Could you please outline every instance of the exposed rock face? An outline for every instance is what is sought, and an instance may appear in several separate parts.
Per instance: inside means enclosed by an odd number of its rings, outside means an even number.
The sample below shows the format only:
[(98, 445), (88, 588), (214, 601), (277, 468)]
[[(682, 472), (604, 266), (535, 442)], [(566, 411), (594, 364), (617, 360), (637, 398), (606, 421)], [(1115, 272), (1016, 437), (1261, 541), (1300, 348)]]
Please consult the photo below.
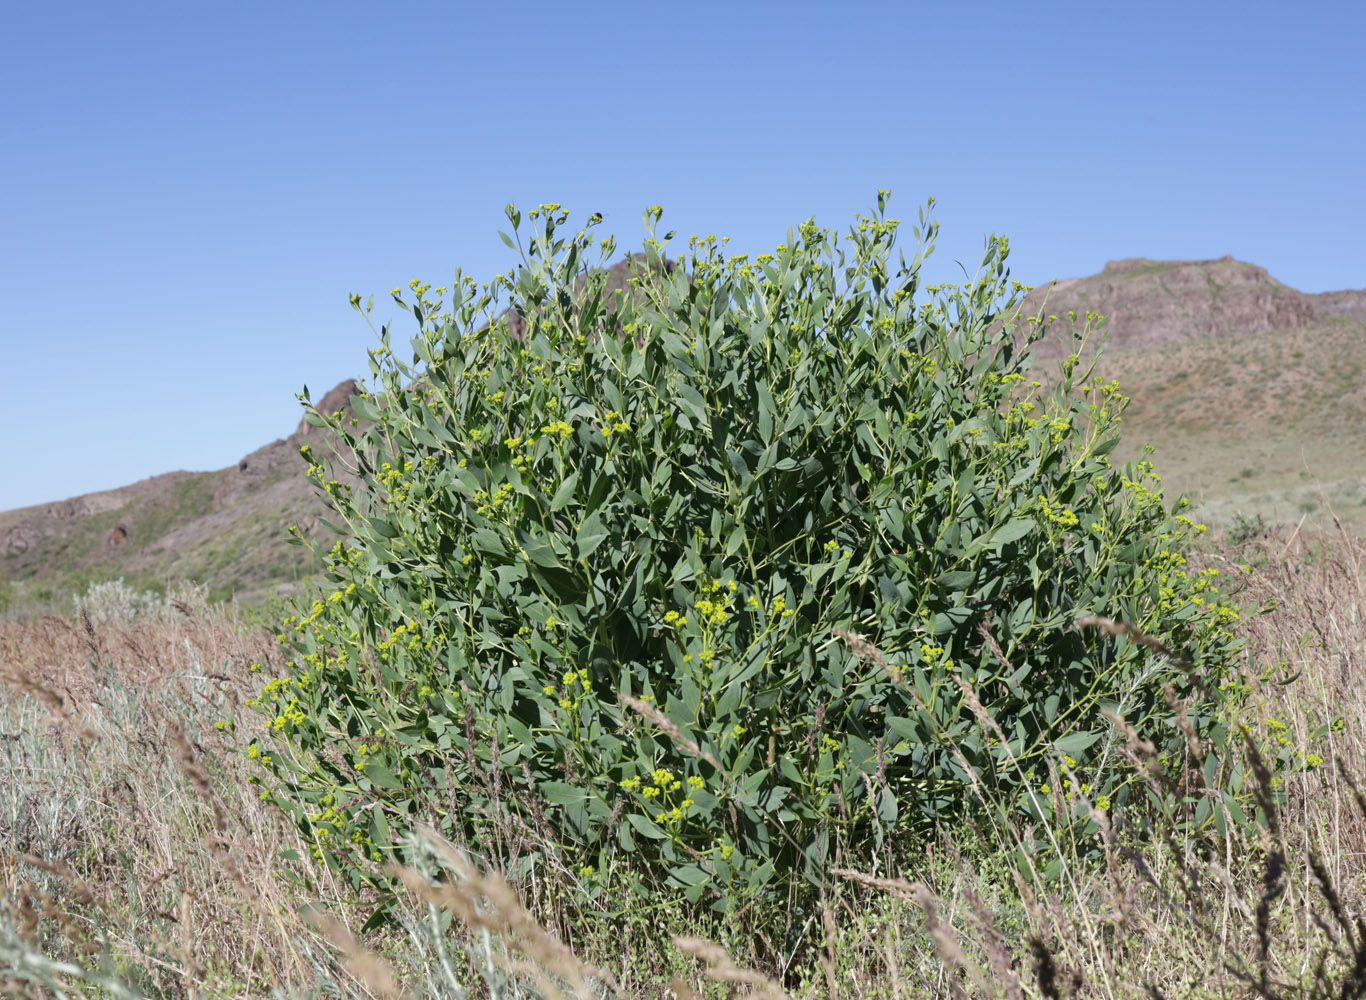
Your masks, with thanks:
[(1263, 268), (1226, 257), (1213, 261), (1157, 261), (1141, 258), (1110, 261), (1100, 274), (1087, 278), (1067, 280), (1036, 288), (1025, 300), (1021, 316), (1052, 315), (1059, 317), (1048, 339), (1036, 351), (1042, 357), (1055, 357), (1070, 349), (1070, 325), (1066, 314), (1075, 309), (1079, 326), (1088, 310), (1107, 316), (1106, 350), (1119, 350), (1210, 338), (1232, 337), (1305, 327), (1321, 321), (1314, 299), (1276, 281)]
[[(132, 485), (8, 512), (0, 516), (0, 557), (23, 554), (45, 539), (68, 531), (86, 518), (122, 508), (173, 489), (178, 482), (192, 474), (175, 472), (138, 482)], [(111, 533), (105, 537), (110, 547), (116, 546)]]
[[(335, 386), (314, 404), (317, 411), (323, 414), (331, 414), (341, 411), (345, 416), (350, 414), (350, 399), (361, 391), (356, 379), (347, 379)], [(296, 446), (308, 437), (318, 435), (323, 430), (308, 423), (306, 419), (301, 419), (294, 432), (288, 440)]]
[(1366, 289), (1325, 292), (1308, 296), (1320, 313), (1326, 316), (1341, 316), (1366, 321)]

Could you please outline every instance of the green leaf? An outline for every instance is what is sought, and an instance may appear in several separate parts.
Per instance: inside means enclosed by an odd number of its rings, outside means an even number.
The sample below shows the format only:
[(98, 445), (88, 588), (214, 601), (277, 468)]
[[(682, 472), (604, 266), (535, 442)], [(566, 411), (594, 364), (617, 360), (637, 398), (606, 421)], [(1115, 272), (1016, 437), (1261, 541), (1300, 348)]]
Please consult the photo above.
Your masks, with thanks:
[(886, 725), (895, 734), (913, 744), (921, 743), (927, 734), (922, 726), (915, 720), (903, 717), (889, 715), (886, 719)]
[(975, 570), (962, 570), (960, 571), (952, 571), (941, 574), (935, 581), (943, 587), (949, 590), (958, 591), (964, 590), (971, 586), (977, 575)]
[(760, 438), (764, 445), (770, 445), (773, 439), (774, 419), (777, 408), (772, 395), (767, 386), (761, 382), (756, 384), (756, 393), (758, 404), (758, 426)]
[(538, 787), (539, 794), (552, 804), (562, 805), (575, 804), (582, 802), (588, 798), (588, 792), (583, 788), (558, 781), (544, 781)]
[(401, 788), (402, 784), (396, 776), (380, 762), (373, 760), (368, 760), (363, 769), (363, 772), (375, 786), (387, 790), (395, 790)]
[(599, 515), (595, 512), (588, 516), (580, 527), (576, 539), (577, 558), (584, 559), (591, 555), (611, 534), (603, 524)]
[(711, 880), (711, 874), (700, 866), (695, 864), (686, 864), (671, 867), (668, 874), (686, 886), (694, 886), (703, 884)]
[(708, 407), (705, 399), (697, 389), (686, 383), (678, 385), (676, 404), (703, 427), (708, 426)]
[(1032, 518), (1015, 518), (1002, 525), (993, 531), (989, 538), (988, 547), (993, 551), (998, 551), (1007, 544), (1022, 539), (1037, 528), (1037, 522)]
[(657, 840), (667, 839), (668, 834), (651, 820), (636, 813), (628, 813), (626, 817), (631, 826), (640, 834), (648, 839)]
[(1054, 748), (1061, 753), (1075, 756), (1087, 750), (1101, 738), (1103, 734), (1098, 732), (1087, 732), (1080, 731), (1070, 733), (1054, 741)]
[(896, 822), (899, 812), (897, 800), (891, 789), (883, 787), (877, 794), (877, 813), (882, 822), (890, 826)]
[(549, 545), (541, 544), (527, 546), (526, 553), (528, 558), (539, 567), (546, 568), (557, 568), (561, 566), (558, 555)]
[(578, 473), (570, 473), (560, 484), (550, 501), (548, 510), (555, 512), (565, 507), (574, 496), (578, 485)]

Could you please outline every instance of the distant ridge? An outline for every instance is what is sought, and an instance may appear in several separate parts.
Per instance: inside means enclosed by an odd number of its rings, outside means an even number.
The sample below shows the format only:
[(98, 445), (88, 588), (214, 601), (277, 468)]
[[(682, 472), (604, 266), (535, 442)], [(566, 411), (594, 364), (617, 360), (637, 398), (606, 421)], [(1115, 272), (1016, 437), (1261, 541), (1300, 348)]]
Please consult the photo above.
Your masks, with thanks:
[[(1037, 286), (1021, 306), (1021, 316), (1050, 315), (1061, 317), (1052, 336), (1035, 349), (1040, 357), (1054, 357), (1070, 352), (1067, 313), (1075, 310), (1080, 326), (1088, 310), (1106, 315), (1106, 351), (1122, 351), (1196, 340), (1237, 337), (1310, 326), (1323, 320), (1322, 297), (1307, 295), (1275, 280), (1261, 267), (1226, 256), (1218, 259), (1189, 261), (1134, 258), (1110, 261), (1098, 275)], [(1353, 309), (1365, 292), (1325, 293), (1340, 297)]]
[(1366, 322), (1366, 289), (1326, 292), (1309, 295), (1316, 308), (1322, 315), (1345, 317)]
[(1039, 286), (1025, 298), (1019, 316), (1057, 316), (1047, 339), (1036, 347), (1037, 371), (1047, 378), (1056, 358), (1072, 351), (1070, 310), (1083, 325), (1087, 310), (1105, 316), (1104, 350), (1095, 373), (1118, 383), (1132, 401), (1124, 415), (1120, 448), (1112, 456), (1121, 461), (1137, 458), (1148, 444), (1170, 497), (1185, 493), (1198, 503), (1201, 517), (1216, 523), (1256, 514), (1281, 523), (1332, 516), (1349, 525), (1366, 527), (1366, 289), (1305, 294), (1276, 280), (1263, 268), (1228, 257), (1189, 261), (1134, 258), (1111, 261), (1098, 275)]

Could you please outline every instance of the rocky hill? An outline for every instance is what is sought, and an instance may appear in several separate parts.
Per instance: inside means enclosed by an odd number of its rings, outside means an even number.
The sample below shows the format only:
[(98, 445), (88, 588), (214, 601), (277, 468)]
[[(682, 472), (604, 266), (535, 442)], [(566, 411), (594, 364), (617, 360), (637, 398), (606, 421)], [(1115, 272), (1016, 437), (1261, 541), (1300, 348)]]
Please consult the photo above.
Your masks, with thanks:
[[(299, 454), (300, 445), (319, 430), (301, 420), (292, 434), (257, 449), (229, 468), (210, 472), (171, 472), (124, 487), (0, 514), (0, 599), (36, 607), (69, 601), (69, 595), (89, 582), (121, 577), (139, 588), (152, 588), (187, 579), (206, 585), (213, 597), (223, 598), (240, 593), (259, 595), (314, 571), (310, 552), (288, 544), (288, 528), (294, 525), (313, 532), (323, 507), (303, 473), (306, 466)], [(345, 409), (358, 384), (348, 379), (329, 391), (318, 404), (326, 412)], [(17, 595), (3, 584), (20, 584)]]
[[(1081, 320), (1089, 310), (1107, 316), (1105, 350), (1118, 351), (1186, 342), (1232, 338), (1314, 325), (1339, 301), (1304, 294), (1275, 280), (1263, 268), (1228, 257), (1203, 261), (1157, 261), (1139, 257), (1108, 262), (1099, 274), (1085, 278), (1063, 280), (1035, 288), (1025, 300), (1022, 314), (1065, 316), (1073, 310)], [(1040, 357), (1070, 353), (1067, 337), (1056, 336), (1038, 346)], [(1366, 296), (1359, 292), (1327, 293), (1343, 297), (1343, 314), (1366, 303), (1351, 296)], [(1058, 334), (1068, 333), (1065, 323), (1059, 323)]]
[[(70, 596), (93, 582), (119, 578), (137, 588), (159, 588), (185, 579), (206, 585), (212, 597), (223, 599), (234, 595), (252, 602), (286, 590), (316, 571), (315, 558), (306, 548), (289, 544), (291, 526), (310, 534), (321, 531), (318, 519), (327, 510), (306, 478), (298, 447), (318, 429), (301, 420), (293, 433), (253, 451), (229, 468), (208, 472), (172, 472), (117, 489), (0, 513), (0, 611), (70, 610)], [(315, 403), (324, 413), (348, 409), (348, 399), (358, 391), (356, 380), (345, 380)], [(645, 258), (639, 254), (608, 269), (606, 293), (629, 289), (628, 279)], [(519, 315), (505, 315), (512, 335), (519, 336), (524, 328)]]
[(1320, 293), (1308, 296), (1320, 314), (1327, 316), (1339, 316), (1366, 321), (1366, 290), (1346, 290)]
[(1097, 275), (1039, 286), (1023, 301), (1020, 316), (1057, 316), (1047, 339), (1038, 346), (1039, 370), (1047, 373), (1053, 359), (1072, 351), (1070, 310), (1082, 324), (1087, 310), (1106, 316), (1098, 374), (1117, 380), (1133, 401), (1125, 419), (1121, 459), (1137, 457), (1145, 443), (1155, 447), (1155, 460), (1171, 493), (1186, 493), (1201, 504), (1201, 516), (1217, 522), (1257, 514), (1276, 521), (1331, 520), (1331, 515), (1366, 528), (1366, 356), (1366, 289), (1304, 294), (1276, 280), (1262, 268), (1228, 257), (1201, 261), (1157, 261), (1140, 258), (1112, 261)]

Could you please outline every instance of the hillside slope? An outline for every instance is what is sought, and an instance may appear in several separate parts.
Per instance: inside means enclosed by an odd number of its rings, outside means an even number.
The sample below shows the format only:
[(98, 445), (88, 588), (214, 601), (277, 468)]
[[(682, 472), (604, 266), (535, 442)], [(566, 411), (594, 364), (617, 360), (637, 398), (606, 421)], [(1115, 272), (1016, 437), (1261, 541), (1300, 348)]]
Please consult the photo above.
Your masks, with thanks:
[[(303, 548), (287, 544), (290, 525), (313, 531), (324, 508), (303, 473), (306, 466), (299, 454), (300, 445), (319, 430), (301, 420), (293, 433), (259, 448), (229, 468), (208, 472), (172, 472), (123, 487), (57, 502), (0, 513), (0, 583), (24, 583), (17, 600), (32, 607), (63, 600), (90, 582), (122, 577), (137, 588), (153, 588), (186, 579), (205, 584), (213, 597), (224, 598), (237, 593), (262, 593), (313, 571), (313, 557)], [(328, 392), (318, 405), (326, 411), (345, 409), (358, 384), (348, 379)]]
[(1157, 261), (1140, 258), (1110, 262), (1098, 275), (1039, 286), (1022, 303), (1021, 314), (1060, 317), (1036, 352), (1040, 371), (1050, 371), (1056, 358), (1073, 349), (1067, 313), (1074, 310), (1080, 324), (1088, 310), (1107, 318), (1092, 347), (1105, 343), (1097, 373), (1116, 380), (1133, 399), (1125, 419), (1119, 459), (1136, 458), (1145, 443), (1155, 446), (1154, 460), (1171, 494), (1186, 493), (1199, 503), (1204, 519), (1227, 523), (1239, 514), (1286, 522), (1327, 517), (1328, 509), (1356, 527), (1366, 525), (1366, 289), (1306, 294), (1278, 282), (1260, 267), (1227, 257), (1204, 261)]
[[(29, 611), (57, 607), (69, 612), (70, 593), (84, 590), (88, 583), (118, 578), (139, 589), (158, 588), (183, 580), (205, 584), (214, 598), (235, 596), (254, 602), (316, 572), (315, 559), (306, 548), (289, 544), (289, 529), (295, 525), (309, 535), (321, 530), (317, 519), (327, 510), (306, 478), (298, 447), (317, 430), (302, 420), (292, 434), (257, 449), (229, 468), (208, 472), (172, 472), (121, 488), (0, 513), (0, 614), (11, 608)], [(637, 254), (608, 268), (605, 293), (632, 292), (628, 280), (645, 255)], [(316, 403), (324, 413), (348, 409), (348, 400), (359, 389), (355, 380), (345, 380)], [(520, 336), (524, 327), (520, 316), (504, 313), (512, 336)], [(327, 448), (314, 449), (321, 458)]]

